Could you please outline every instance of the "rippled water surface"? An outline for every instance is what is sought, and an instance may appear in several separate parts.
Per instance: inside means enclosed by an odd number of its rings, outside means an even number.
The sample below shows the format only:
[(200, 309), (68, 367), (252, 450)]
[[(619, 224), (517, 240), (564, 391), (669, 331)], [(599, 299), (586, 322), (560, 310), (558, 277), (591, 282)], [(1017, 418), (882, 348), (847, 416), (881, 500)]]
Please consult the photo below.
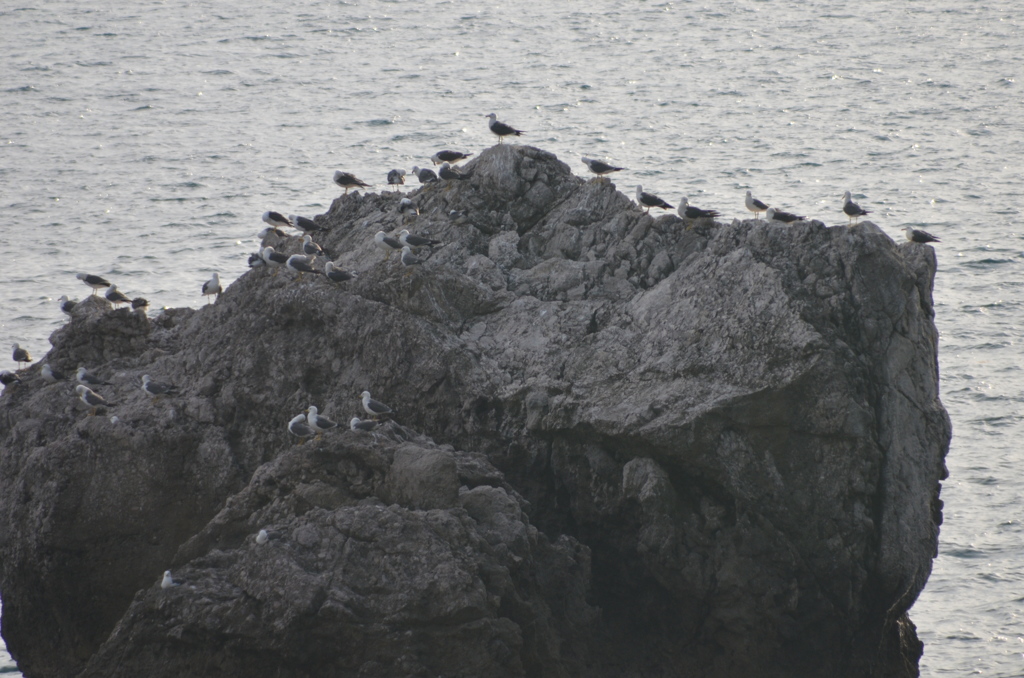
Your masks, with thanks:
[[(1022, 229), (1020, 192), (1024, 181), (1024, 101), (1020, 89), (1023, 37), (1017, 4), (1010, 2), (725, 2), (716, 4), (587, 2), (267, 2), (69, 2), (57, 0), (20, 6), (13, 0), (0, 8), (0, 200), (5, 224), (0, 233), (0, 348), (17, 341), (41, 358), (62, 318), (54, 299), (88, 292), (73, 276), (80, 270), (111, 277), (129, 296), (145, 295), (155, 307), (200, 304), (199, 287), (215, 270), (228, 282), (243, 272), (265, 209), (312, 215), (324, 212), (338, 192), (330, 177), (339, 168), (381, 185), (389, 168), (423, 165), (439, 147), (478, 151), (494, 142), (483, 117), (488, 112), (528, 132), (521, 141), (550, 150), (581, 172), (580, 155), (595, 155), (629, 167), (616, 180), (628, 194), (637, 182), (672, 202), (686, 194), (692, 203), (741, 218), (746, 189), (776, 205), (839, 225), (842, 193), (848, 189), (894, 239), (904, 225), (923, 227), (941, 238), (936, 294), (944, 401), (955, 424), (939, 556), (930, 582), (911, 614), (926, 645), (922, 675), (1024, 676), (1021, 418)], [(0, 674), (11, 665), (0, 651)]]

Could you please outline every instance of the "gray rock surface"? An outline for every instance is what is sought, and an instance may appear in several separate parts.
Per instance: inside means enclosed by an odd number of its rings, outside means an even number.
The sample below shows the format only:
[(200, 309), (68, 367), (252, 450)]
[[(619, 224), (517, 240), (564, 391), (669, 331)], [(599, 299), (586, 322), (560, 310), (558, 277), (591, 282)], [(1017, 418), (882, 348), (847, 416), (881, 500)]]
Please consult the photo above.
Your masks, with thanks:
[[(936, 548), (950, 424), (940, 402), (931, 292), (936, 263), (931, 247), (895, 243), (868, 221), (850, 229), (744, 221), (687, 225), (675, 216), (646, 216), (608, 181), (583, 181), (552, 155), (528, 146), (504, 145), (485, 150), (468, 165), (471, 180), (426, 185), (413, 193), (422, 215), (397, 214), (398, 194), (342, 195), (318, 221), (330, 229), (319, 241), (342, 268), (361, 274), (346, 284), (261, 270), (246, 272), (209, 308), (167, 311), (152, 320), (90, 300), (52, 338), (47, 362), (64, 371), (83, 363), (115, 384), (99, 391), (118, 405), (90, 418), (65, 384), (45, 385), (35, 366), (0, 398), (0, 573), (4, 637), (27, 676), (839, 676), (914, 676), (921, 647), (906, 613), (927, 580)], [(376, 434), (335, 431), (297, 446), (284, 426), (311, 403), (338, 422), (362, 415), (357, 396), (366, 389), (398, 411)], [(410, 272), (373, 245), (373, 233), (406, 229), (444, 241)], [(182, 394), (153, 401), (138, 388), (141, 374), (178, 384)], [(159, 576), (169, 567), (182, 586), (161, 590)], [(274, 537), (261, 546), (252, 538), (263, 527)]]

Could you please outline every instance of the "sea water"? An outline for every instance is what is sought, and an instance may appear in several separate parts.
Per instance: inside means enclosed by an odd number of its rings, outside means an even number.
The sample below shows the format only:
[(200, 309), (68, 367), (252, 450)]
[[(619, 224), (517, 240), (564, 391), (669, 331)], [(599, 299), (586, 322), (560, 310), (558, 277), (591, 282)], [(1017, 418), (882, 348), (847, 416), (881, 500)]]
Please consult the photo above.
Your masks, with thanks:
[[(453, 1), (245, 2), (159, 0), (26, 3), (12, 0), (0, 8), (0, 197), (4, 226), (0, 231), (0, 350), (17, 341), (39, 359), (50, 348), (46, 338), (65, 321), (54, 300), (88, 294), (74, 273), (103, 274), (131, 297), (146, 296), (154, 308), (203, 304), (199, 287), (216, 270), (226, 284), (244, 272), (266, 209), (311, 216), (324, 212), (340, 191), (330, 180), (335, 169), (349, 171), (383, 191), (387, 170), (422, 165), (441, 147), (477, 152), (495, 142), (484, 117), (488, 113), (527, 132), (519, 141), (550, 150), (584, 176), (580, 155), (599, 157), (629, 168), (613, 178), (628, 196), (638, 183), (672, 203), (687, 195), (691, 204), (745, 219), (744, 191), (783, 209), (842, 226), (841, 197), (847, 189), (886, 233), (899, 240), (907, 224), (940, 236), (935, 294), (943, 400), (954, 422), (940, 549), (930, 582), (911, 612), (925, 646), (922, 675), (1024, 676), (1022, 493), (1022, 286), (1021, 190), (1024, 185), (1024, 97), (1021, 92), (1023, 36), (1017, 3), (932, 1), (802, 2), (457, 2)], [(0, 651), (0, 673), (11, 665)]]

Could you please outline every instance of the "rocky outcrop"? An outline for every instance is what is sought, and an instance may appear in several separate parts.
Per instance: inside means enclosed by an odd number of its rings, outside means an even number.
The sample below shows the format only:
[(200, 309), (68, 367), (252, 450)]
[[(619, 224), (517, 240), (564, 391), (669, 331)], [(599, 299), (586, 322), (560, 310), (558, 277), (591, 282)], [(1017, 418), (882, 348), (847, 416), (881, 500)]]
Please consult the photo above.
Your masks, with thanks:
[[(472, 178), (415, 190), (420, 216), (397, 213), (398, 194), (342, 195), (318, 221), (329, 229), (318, 241), (339, 264), (361, 275), (345, 284), (258, 269), (244, 274), (210, 308), (166, 311), (152, 321), (90, 300), (53, 338), (47, 361), (62, 369), (85, 363), (115, 383), (100, 392), (118, 404), (102, 416), (88, 417), (63, 384), (45, 385), (34, 369), (0, 398), (0, 579), (6, 643), (28, 676), (909, 676), (914, 676), (921, 647), (906, 612), (926, 582), (936, 548), (950, 424), (940, 402), (931, 292), (936, 260), (930, 247), (895, 244), (871, 223), (833, 229), (816, 222), (785, 226), (759, 221), (692, 224), (642, 213), (608, 181), (579, 179), (551, 154), (510, 144), (486, 150), (469, 165)], [(398, 411), (375, 435), (341, 430), (295, 446), (284, 425), (311, 404), (341, 422), (360, 414), (357, 395), (366, 388)], [(374, 246), (373, 233), (406, 228), (445, 242), (409, 270)], [(141, 374), (178, 383), (182, 394), (153, 401), (138, 388)], [(161, 590), (160, 574), (170, 567), (181, 586)], [(261, 527), (272, 533), (265, 545), (253, 541)], [(293, 238), (274, 246), (294, 252)]]

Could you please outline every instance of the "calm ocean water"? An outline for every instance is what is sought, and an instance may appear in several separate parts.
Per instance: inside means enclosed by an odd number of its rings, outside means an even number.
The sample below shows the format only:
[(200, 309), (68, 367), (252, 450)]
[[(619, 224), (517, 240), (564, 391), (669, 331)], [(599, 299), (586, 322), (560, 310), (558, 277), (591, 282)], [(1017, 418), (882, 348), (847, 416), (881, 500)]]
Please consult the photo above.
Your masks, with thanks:
[[(364, 2), (178, 1), (21, 3), (0, 6), (0, 202), (6, 222), (0, 234), (0, 344), (5, 368), (14, 368), (6, 348), (16, 340), (39, 358), (50, 348), (46, 338), (63, 320), (54, 299), (89, 292), (73, 275), (80, 270), (111, 277), (129, 296), (145, 295), (154, 307), (200, 305), (199, 286), (216, 270), (226, 282), (243, 273), (264, 211), (321, 214), (339, 192), (330, 177), (339, 168), (381, 185), (388, 168), (422, 165), (442, 146), (476, 152), (494, 142), (483, 116), (490, 112), (528, 132), (522, 141), (553, 151), (582, 174), (581, 154), (603, 157), (630, 168), (616, 179), (627, 195), (638, 182), (672, 202), (686, 194), (692, 203), (745, 219), (742, 201), (746, 189), (774, 205), (840, 225), (842, 192), (848, 189), (894, 239), (905, 225), (925, 228), (941, 238), (936, 292), (944, 402), (955, 424), (939, 557), (927, 588), (911, 612), (925, 645), (924, 676), (1024, 676), (1024, 483), (1020, 475), (1024, 380), (1019, 342), (1024, 312), (1021, 188), (1024, 184), (1024, 33), (1016, 2), (801, 2), (727, 1), (710, 6), (679, 2)], [(17, 670), (0, 649), (0, 674)]]

